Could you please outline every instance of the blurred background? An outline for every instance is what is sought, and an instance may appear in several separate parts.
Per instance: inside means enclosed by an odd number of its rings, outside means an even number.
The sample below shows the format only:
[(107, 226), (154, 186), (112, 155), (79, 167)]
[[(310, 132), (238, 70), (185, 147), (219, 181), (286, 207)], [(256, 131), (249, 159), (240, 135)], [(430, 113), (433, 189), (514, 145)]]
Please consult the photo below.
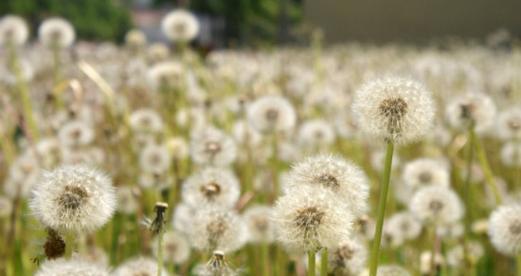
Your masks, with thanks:
[(503, 0), (499, 1), (485, 0), (437, 0), (433, 1), (419, 0), (395, 0), (391, 1), (371, 0), (193, 0), (13, 0), (1, 0), (0, 5), (0, 14), (18, 14), (28, 19), (34, 28), (43, 19), (52, 15), (58, 15), (69, 19), (76, 28), (80, 39), (89, 40), (114, 40), (121, 42), (126, 32), (131, 28), (136, 27), (144, 31), (151, 41), (164, 40), (158, 28), (162, 16), (171, 9), (181, 6), (189, 9), (196, 13), (201, 23), (202, 30), (196, 42), (197, 45), (214, 48), (244, 46), (269, 46), (275, 43), (289, 43), (296, 44), (304, 42), (313, 30), (321, 29), (327, 42), (343, 42), (352, 40), (379, 43), (395, 42), (430, 43), (441, 38), (457, 37), (495, 43), (513, 39), (521, 35), (521, 0)]

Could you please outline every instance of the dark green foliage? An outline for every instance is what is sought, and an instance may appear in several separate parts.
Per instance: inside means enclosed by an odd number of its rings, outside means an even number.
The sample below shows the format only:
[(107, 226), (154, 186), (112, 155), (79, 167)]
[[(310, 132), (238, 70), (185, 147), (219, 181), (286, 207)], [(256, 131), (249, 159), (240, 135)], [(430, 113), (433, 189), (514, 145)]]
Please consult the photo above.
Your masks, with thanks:
[(76, 29), (77, 34), (81, 39), (94, 40), (111, 40), (122, 41), (126, 32), (132, 25), (130, 15), (127, 8), (115, 1), (107, 0), (2, 0), (0, 3), (0, 14), (14, 14), (22, 16), (28, 20), (32, 28), (34, 33), (39, 23), (49, 16), (60, 16), (67, 19), (73, 24)]

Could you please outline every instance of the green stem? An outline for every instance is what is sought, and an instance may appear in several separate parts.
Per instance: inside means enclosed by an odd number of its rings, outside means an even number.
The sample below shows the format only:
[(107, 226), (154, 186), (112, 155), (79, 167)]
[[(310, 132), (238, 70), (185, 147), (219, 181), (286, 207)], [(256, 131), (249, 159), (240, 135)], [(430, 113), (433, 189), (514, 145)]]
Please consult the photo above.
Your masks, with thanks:
[(158, 234), (157, 256), (157, 276), (161, 276), (163, 264), (163, 250), (162, 246), (163, 240), (163, 230), (160, 230)]
[(394, 145), (392, 141), (388, 141), (387, 144), (384, 172), (380, 189), (380, 193), (378, 207), (378, 214), (377, 221), (371, 254), (370, 267), (370, 276), (376, 276), (378, 265), (381, 240), (386, 207), (387, 197), (390, 181), (392, 161), (394, 148)]
[(121, 229), (122, 219), (122, 215), (118, 213), (117, 212), (114, 216), (112, 227), (112, 239), (111, 243), (110, 262), (113, 266), (117, 263), (118, 259), (118, 254), (119, 236)]
[(315, 251), (311, 250), (312, 251), (308, 251), (308, 271), (307, 275), (310, 276), (315, 276), (316, 274), (316, 266)]
[(472, 122), (468, 130), (468, 142), (466, 164), (466, 173), (464, 185), (464, 201), (465, 205), (468, 210), (466, 213), (464, 221), (464, 227), (465, 235), (463, 235), (463, 248), (464, 262), (464, 266), (466, 273), (471, 273), (471, 265), (469, 259), (467, 241), (470, 231), (470, 226), (472, 221), (471, 210), (468, 206), (471, 206), (471, 196), (470, 185), (472, 173), (472, 164), (474, 157), (474, 152), (475, 136), (474, 125)]
[(321, 254), (321, 263), (320, 272), (320, 276), (327, 276), (328, 274), (328, 250), (327, 248), (323, 248)]
[(261, 246), (261, 255), (262, 253), (261, 260), (261, 268), (264, 276), (268, 276), (271, 274), (270, 271), (270, 265), (269, 244), (267, 243), (263, 243), (259, 246)]
[(480, 140), (479, 139), (475, 139), (475, 143), (477, 154), (478, 160), (483, 171), (485, 176), (486, 182), (489, 187), (493, 193), (495, 198), (496, 204), (500, 205), (502, 201), (502, 199), (491, 169), (483, 147)]
[(521, 254), (517, 256), (516, 257), (516, 264), (517, 272), (517, 276), (521, 276)]

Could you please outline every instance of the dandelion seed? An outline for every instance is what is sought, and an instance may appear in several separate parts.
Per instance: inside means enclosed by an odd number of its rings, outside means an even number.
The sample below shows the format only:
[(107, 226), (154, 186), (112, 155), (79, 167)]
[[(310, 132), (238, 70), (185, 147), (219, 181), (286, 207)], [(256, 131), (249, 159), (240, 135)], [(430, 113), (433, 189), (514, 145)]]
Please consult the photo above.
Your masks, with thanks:
[(199, 23), (194, 15), (188, 11), (180, 9), (171, 12), (166, 15), (163, 19), (161, 23), (161, 27), (164, 34), (172, 41), (185, 43), (195, 39), (199, 32)]
[(116, 195), (110, 179), (102, 173), (87, 167), (79, 165), (72, 166), (63, 166), (44, 174), (39, 184), (34, 186), (30, 203), (30, 207), (34, 215), (47, 227), (60, 231), (70, 231), (78, 233), (85, 232), (91, 232), (103, 226), (112, 216), (116, 206)]
[(446, 115), (450, 124), (455, 128), (463, 131), (467, 130), (470, 123), (473, 123), (477, 133), (482, 133), (490, 129), (494, 123), (496, 114), (496, 108), (491, 98), (481, 93), (468, 93), (456, 97), (449, 102), (446, 109)]
[(500, 252), (509, 256), (518, 256), (521, 252), (521, 205), (517, 204), (505, 205), (498, 208), (490, 215), (489, 224), (489, 234), (492, 245)]
[(288, 100), (280, 96), (264, 96), (251, 103), (248, 108), (247, 113), (248, 120), (251, 125), (261, 133), (278, 132), (286, 132), (290, 131), (294, 128), (296, 121), (296, 114), (293, 106)]
[(428, 186), (419, 189), (412, 198), (409, 207), (411, 212), (421, 220), (438, 225), (445, 225), (453, 223), (461, 219), (464, 213), (464, 207), (460, 199), (456, 193), (449, 188), (438, 186)]
[(426, 158), (421, 158), (412, 161), (408, 163), (404, 166), (402, 177), (405, 184), (417, 189), (417, 188), (432, 185), (436, 185), (444, 187), (449, 187), (449, 172), (446, 166), (442, 161)]
[(434, 111), (434, 104), (429, 93), (418, 83), (410, 80), (397, 78), (386, 78), (367, 83), (358, 90), (353, 101), (353, 111), (357, 120), (357, 124), (363, 132), (373, 137), (387, 140), (399, 144), (405, 144), (417, 140), (428, 132), (433, 124)]
[(240, 194), (240, 188), (239, 183), (235, 175), (230, 170), (214, 168), (206, 168), (201, 171), (191, 176), (183, 183), (182, 192), (182, 197), (186, 203), (194, 207), (200, 206), (202, 204), (210, 204), (221, 207), (228, 208), (232, 208), (236, 203)]
[(193, 134), (190, 144), (190, 156), (195, 163), (202, 165), (210, 165), (224, 167), (234, 162), (237, 154), (237, 150), (236, 145), (232, 138), (220, 130), (212, 127), (206, 127), (206, 128), (198, 130)]

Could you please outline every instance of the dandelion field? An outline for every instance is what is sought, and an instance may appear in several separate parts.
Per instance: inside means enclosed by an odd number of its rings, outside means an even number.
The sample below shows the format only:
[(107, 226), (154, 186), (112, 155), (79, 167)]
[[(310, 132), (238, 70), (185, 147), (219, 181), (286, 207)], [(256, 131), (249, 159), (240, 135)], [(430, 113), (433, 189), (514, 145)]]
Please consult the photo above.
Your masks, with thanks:
[(444, 47), (392, 44), (381, 46), (354, 43), (325, 47), (318, 32), (308, 46), (214, 51), (204, 56), (190, 46), (200, 29), (196, 18), (188, 11), (176, 10), (165, 16), (161, 27), (170, 44), (150, 43), (138, 29), (128, 32), (124, 46), (105, 42), (88, 43), (76, 40), (74, 28), (64, 19), (50, 18), (41, 23), (33, 41), (23, 18), (9, 14), (0, 19), (0, 142), (0, 235), (0, 275), (264, 275), (521, 275), (521, 50), (517, 44), (510, 48), (488, 46), (462, 41), (449, 41)]

